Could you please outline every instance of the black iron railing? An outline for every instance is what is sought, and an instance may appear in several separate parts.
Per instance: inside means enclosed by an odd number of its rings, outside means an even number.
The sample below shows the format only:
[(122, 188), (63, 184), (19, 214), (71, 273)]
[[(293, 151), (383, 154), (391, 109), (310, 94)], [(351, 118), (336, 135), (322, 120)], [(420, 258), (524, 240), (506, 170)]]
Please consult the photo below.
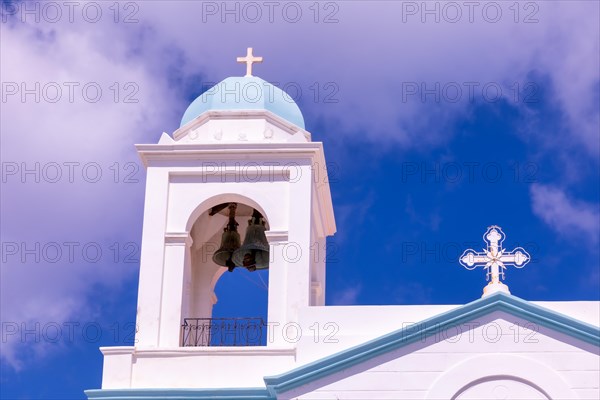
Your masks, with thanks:
[(182, 327), (182, 346), (186, 347), (193, 346), (260, 346), (266, 344), (266, 327), (267, 325), (263, 319), (258, 318), (185, 318)]

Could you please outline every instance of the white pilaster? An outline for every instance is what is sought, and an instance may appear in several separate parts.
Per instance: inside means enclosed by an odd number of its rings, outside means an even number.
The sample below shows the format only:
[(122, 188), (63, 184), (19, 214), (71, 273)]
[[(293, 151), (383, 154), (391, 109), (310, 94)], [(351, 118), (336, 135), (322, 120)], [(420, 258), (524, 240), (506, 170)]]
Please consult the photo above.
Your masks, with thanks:
[(288, 295), (286, 291), (289, 265), (284, 256), (284, 253), (289, 244), (287, 231), (267, 231), (266, 236), (270, 246), (270, 260), (269, 277), (268, 300), (268, 321), (269, 325), (267, 343), (268, 346), (282, 346), (286, 343), (281, 332), (282, 327), (288, 322), (287, 309), (287, 301)]
[(159, 347), (180, 347), (181, 339), (182, 305), (184, 282), (184, 270), (186, 253), (191, 245), (191, 241), (188, 233), (170, 233), (165, 236), (165, 249), (164, 266), (162, 279), (161, 304), (160, 324)]
[(139, 285), (138, 292), (137, 325), (136, 341), (138, 346), (152, 348), (157, 347), (159, 343), (159, 325), (161, 310), (160, 298), (158, 294), (162, 293), (162, 283), (164, 252), (165, 216), (167, 212), (169, 179), (168, 170), (160, 168), (148, 168), (147, 174), (142, 243), (141, 248)]

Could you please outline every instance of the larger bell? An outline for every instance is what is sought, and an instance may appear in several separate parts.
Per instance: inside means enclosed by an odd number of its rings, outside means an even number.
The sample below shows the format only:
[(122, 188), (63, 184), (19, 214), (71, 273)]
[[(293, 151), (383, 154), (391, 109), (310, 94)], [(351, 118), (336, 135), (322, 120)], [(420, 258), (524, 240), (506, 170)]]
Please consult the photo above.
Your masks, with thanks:
[(249, 220), (249, 225), (247, 229), (243, 245), (239, 249), (235, 250), (232, 257), (233, 263), (237, 266), (242, 266), (246, 268), (250, 271), (254, 271), (257, 269), (267, 269), (269, 266), (269, 245), (265, 233), (266, 229), (264, 220), (259, 212), (255, 210), (251, 220)]
[(240, 236), (237, 230), (238, 223), (235, 220), (235, 211), (237, 206), (234, 202), (229, 205), (229, 221), (224, 230), (222, 237), (220, 248), (214, 253), (212, 258), (214, 263), (221, 266), (226, 266), (231, 273), (235, 267), (235, 263), (232, 261), (232, 257), (235, 250), (239, 249), (241, 244)]

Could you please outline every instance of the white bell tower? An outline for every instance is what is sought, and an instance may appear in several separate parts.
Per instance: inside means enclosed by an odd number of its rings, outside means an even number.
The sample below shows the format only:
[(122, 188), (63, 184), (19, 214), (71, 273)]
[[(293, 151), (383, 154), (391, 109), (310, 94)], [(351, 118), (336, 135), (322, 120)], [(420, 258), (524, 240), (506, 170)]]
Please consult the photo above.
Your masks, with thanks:
[[(298, 321), (299, 309), (325, 304), (325, 238), (335, 233), (335, 224), (322, 142), (312, 142), (299, 108), (287, 94), (262, 79), (252, 76), (252, 65), (258, 58), (250, 57), (246, 76), (227, 78), (199, 97), (188, 107), (179, 129), (170, 136), (164, 132), (158, 144), (136, 145), (147, 172), (147, 176), (137, 314), (136, 342), (134, 347), (102, 348), (105, 358), (103, 389), (153, 386), (153, 381), (140, 374), (157, 375), (164, 367), (166, 353), (173, 362), (174, 354), (202, 363), (207, 351), (215, 351), (207, 342), (184, 343), (183, 324), (185, 318), (210, 319), (217, 299), (214, 290), (218, 280), (229, 268), (215, 264), (212, 257), (219, 247), (223, 230), (228, 224), (229, 205), (234, 205), (239, 226), (238, 232), (243, 241), (247, 229), (246, 222), (257, 211), (262, 217), (269, 251), (268, 324), (267, 345), (257, 352), (267, 352), (292, 346), (281, 332), (282, 327)], [(194, 387), (211, 384), (180, 371), (171, 378), (160, 377), (162, 387)], [(253, 385), (270, 371), (257, 370), (241, 380)], [(241, 348), (219, 347), (219, 354), (239, 354)], [(238, 361), (231, 361), (222, 372), (244, 366)]]
[[(286, 340), (284, 329), (291, 324), (298, 325), (302, 312), (311, 307), (325, 305), (325, 253), (326, 237), (335, 234), (335, 224), (322, 142), (312, 142), (310, 134), (304, 128), (304, 119), (296, 103), (282, 90), (259, 78), (252, 76), (252, 64), (263, 60), (253, 56), (249, 48), (248, 56), (238, 60), (247, 64), (246, 76), (227, 78), (194, 100), (183, 115), (180, 128), (171, 135), (164, 133), (157, 144), (136, 145), (138, 152), (147, 170), (146, 192), (137, 313), (137, 328), (134, 346), (101, 347), (104, 358), (102, 389), (89, 396), (129, 396), (132, 390), (174, 390), (180, 388), (255, 388), (264, 386), (264, 377), (288, 370), (296, 364), (297, 344)], [(205, 327), (186, 325), (189, 320), (213, 321), (213, 306), (217, 301), (214, 289), (220, 277), (231, 268), (269, 268), (269, 278), (266, 341), (236, 346), (225, 343), (217, 345), (197, 334)], [(220, 246), (222, 237), (244, 239), (248, 226), (246, 221), (253, 216), (254, 245), (259, 247), (246, 253), (247, 246), (238, 247), (239, 254), (229, 246)], [(238, 230), (236, 235), (224, 235), (224, 228)], [(185, 341), (190, 331), (195, 335), (193, 341)], [(222, 296), (239, 296), (236, 292)]]

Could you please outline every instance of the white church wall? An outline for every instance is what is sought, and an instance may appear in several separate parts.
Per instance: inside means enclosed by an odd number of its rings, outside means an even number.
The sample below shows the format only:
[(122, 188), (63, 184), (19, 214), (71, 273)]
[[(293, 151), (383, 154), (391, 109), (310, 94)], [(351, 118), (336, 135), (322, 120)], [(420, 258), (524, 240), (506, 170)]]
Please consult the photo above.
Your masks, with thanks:
[[(255, 177), (262, 172), (256, 172), (256, 167), (231, 166), (230, 174), (213, 176), (208, 173), (214, 166), (210, 163), (203, 172), (187, 169), (183, 171), (173, 171), (169, 187), (169, 204), (166, 227), (168, 232), (186, 232), (193, 213), (199, 207), (206, 209), (219, 204), (235, 200), (255, 207), (265, 213), (272, 230), (282, 230), (288, 228), (289, 220), (287, 207), (281, 207), (282, 204), (288, 205), (289, 193), (289, 183), (282, 177), (275, 176), (272, 181), (258, 182), (235, 182), (236, 179), (243, 180), (245, 175)], [(199, 204), (199, 200), (206, 205)]]
[(312, 307), (302, 309), (300, 314), (299, 327), (303, 335), (298, 342), (298, 360), (299, 364), (311, 362), (391, 332), (458, 307), (458, 305), (387, 306), (334, 306)]
[[(325, 357), (404, 327), (409, 326), (458, 307), (454, 305), (429, 305), (425, 306), (334, 306), (301, 308), (299, 323), (287, 323), (288, 331), (271, 329), (267, 348), (185, 348), (150, 351), (143, 357), (132, 357), (132, 353), (145, 354), (143, 348), (104, 348), (105, 361), (103, 388), (140, 387), (149, 384), (144, 378), (146, 374), (161, 375), (167, 365), (174, 371), (193, 370), (195, 374), (174, 377), (164, 376), (165, 380), (176, 379), (177, 387), (199, 387), (196, 374), (221, 374), (230, 371), (225, 387), (242, 386), (251, 383), (258, 387), (264, 386), (263, 377), (277, 374)], [(377, 395), (399, 398), (423, 398), (434, 379), (470, 357), (482, 354), (510, 354), (523, 356), (536, 361), (559, 374), (573, 392), (582, 399), (591, 399), (600, 396), (598, 389), (600, 361), (597, 347), (584, 344), (566, 335), (554, 332), (514, 317), (496, 312), (459, 328), (441, 332), (433, 338), (406, 347), (393, 355), (396, 359), (370, 364), (369, 378), (350, 377), (301, 398), (323, 398), (321, 396), (340, 396), (344, 398), (364, 398), (371, 388), (368, 384), (383, 379)], [(593, 325), (597, 324), (599, 302), (540, 302), (544, 307), (578, 315), (583, 321)], [(251, 372), (246, 372), (247, 364), (251, 358), (254, 362)], [(206, 381), (207, 387), (216, 387), (218, 380)], [(476, 388), (466, 394), (475, 396), (481, 388)], [(367, 372), (352, 371), (362, 376)], [(367, 385), (365, 390), (360, 389), (362, 384)], [(268, 349), (271, 353), (261, 353)]]
[(131, 387), (136, 388), (209, 388), (264, 387), (264, 374), (278, 374), (293, 368), (295, 351), (291, 349), (241, 348), (234, 349), (199, 347), (200, 348), (166, 349), (158, 351), (137, 352), (134, 362), (131, 366)]
[(222, 118), (222, 114), (227, 114), (227, 119), (211, 119), (207, 120), (201, 119), (188, 128), (174, 135), (178, 143), (228, 143), (242, 141), (258, 141), (267, 140), (271, 142), (308, 142), (310, 137), (309, 133), (289, 124), (272, 114), (264, 112), (220, 112)]
[[(301, 388), (286, 394), (285, 398), (316, 399), (356, 399), (360, 398), (395, 399), (450, 399), (462, 389), (461, 395), (457, 399), (466, 399), (486, 393), (490, 395), (479, 399), (496, 399), (494, 392), (486, 392), (487, 383), (480, 387), (475, 384), (491, 381), (501, 391), (508, 391), (506, 399), (521, 399), (540, 391), (558, 399), (599, 398), (600, 360), (597, 347), (500, 312), (496, 312), (464, 325), (459, 329), (444, 330), (429, 338), (376, 358), (315, 383), (312, 388)], [(305, 389), (310, 392), (301, 394)]]
[(132, 358), (134, 350), (134, 346), (114, 346), (112, 347), (101, 347), (100, 350), (103, 354), (104, 358), (102, 380), (102, 389), (112, 389), (127, 388), (131, 387), (131, 380)]

